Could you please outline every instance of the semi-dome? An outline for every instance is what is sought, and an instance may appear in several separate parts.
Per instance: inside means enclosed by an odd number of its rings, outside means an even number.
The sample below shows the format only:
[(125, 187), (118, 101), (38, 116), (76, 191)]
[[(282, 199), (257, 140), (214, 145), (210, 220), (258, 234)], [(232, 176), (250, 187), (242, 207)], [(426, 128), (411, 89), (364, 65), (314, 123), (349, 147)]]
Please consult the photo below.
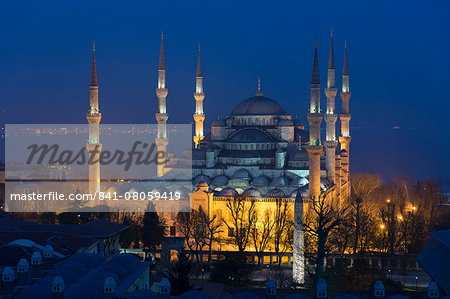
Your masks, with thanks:
[(220, 186), (228, 184), (229, 178), (227, 176), (223, 175), (219, 175), (213, 178), (212, 185)]
[(251, 179), (251, 176), (247, 169), (242, 168), (238, 170), (233, 174), (232, 179), (242, 179), (247, 180)]
[(277, 188), (275, 188), (270, 190), (266, 193), (266, 197), (274, 197), (278, 198), (285, 197), (285, 193), (281, 190)]
[(257, 189), (253, 187), (246, 189), (242, 194), (241, 196), (244, 197), (260, 197), (262, 196), (261, 192)]
[(289, 184), (289, 179), (287, 177), (281, 176), (283, 177), (277, 177), (273, 179), (272, 184), (274, 186), (285, 186)]
[(219, 194), (219, 196), (224, 197), (233, 197), (238, 196), (238, 192), (234, 189), (230, 187), (229, 187), (222, 189)]
[(307, 178), (298, 176), (299, 177), (297, 177), (293, 180), (292, 185), (298, 186), (301, 187), (309, 183), (308, 179)]
[(285, 115), (286, 111), (277, 102), (272, 99), (262, 96), (253, 96), (243, 101), (236, 106), (233, 110), (231, 115)]
[(265, 175), (261, 175), (253, 179), (252, 185), (260, 187), (264, 186), (268, 186), (270, 182), (270, 178)]
[(241, 143), (264, 143), (271, 142), (272, 139), (265, 133), (259, 130), (255, 129), (244, 129), (240, 131), (239, 131), (230, 138), (230, 142)]

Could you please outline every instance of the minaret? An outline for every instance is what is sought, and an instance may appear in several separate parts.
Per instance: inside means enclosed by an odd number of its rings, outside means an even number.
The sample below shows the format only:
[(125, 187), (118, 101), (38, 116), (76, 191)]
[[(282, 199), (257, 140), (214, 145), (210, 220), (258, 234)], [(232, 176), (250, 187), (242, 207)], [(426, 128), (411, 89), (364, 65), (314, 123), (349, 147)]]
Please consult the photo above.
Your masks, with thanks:
[[(168, 143), (167, 138), (167, 131), (166, 124), (168, 119), (168, 115), (166, 109), (166, 99), (168, 91), (165, 85), (165, 63), (164, 58), (163, 37), (163, 33), (161, 33), (161, 42), (160, 55), (158, 69), (158, 84), (156, 90), (156, 94), (158, 98), (158, 113), (156, 113), (156, 118), (158, 125), (158, 130), (157, 137), (155, 140), (157, 147), (158, 152), (162, 152), (165, 154), (162, 156), (158, 156), (159, 161), (164, 161), (166, 158), (166, 148)], [(164, 165), (162, 163), (158, 163), (157, 168), (157, 177), (161, 177), (164, 176)]]
[(324, 117), (326, 124), (326, 140), (324, 144), (326, 151), (326, 162), (327, 176), (329, 181), (333, 184), (336, 182), (335, 175), (336, 166), (335, 165), (335, 152), (337, 145), (335, 125), (337, 120), (337, 115), (335, 112), (335, 98), (337, 94), (337, 88), (335, 88), (335, 66), (334, 61), (333, 38), (333, 33), (331, 29), (330, 48), (328, 65), (327, 84), (327, 88), (325, 88), (325, 92), (327, 99), (327, 108)]
[(304, 250), (304, 243), (303, 220), (303, 200), (300, 189), (297, 189), (297, 192), (294, 205), (294, 219), (293, 252), (293, 279), (295, 283), (302, 284), (305, 282), (305, 273)]
[(198, 57), (196, 77), (196, 88), (194, 96), (196, 103), (196, 107), (195, 112), (193, 116), (195, 121), (195, 135), (193, 139), (196, 148), (198, 148), (199, 142), (204, 139), (204, 134), (203, 125), (205, 117), (203, 109), (203, 102), (205, 95), (203, 91), (203, 78), (201, 66), (200, 45), (199, 46), (198, 53)]
[(307, 114), (309, 125), (309, 133), (310, 137), (309, 144), (306, 148), (309, 158), (309, 193), (310, 199), (314, 198), (317, 199), (320, 194), (320, 159), (323, 149), (321, 145), (320, 132), (320, 126), (323, 115), (320, 111), (320, 79), (318, 58), (317, 49), (317, 40), (316, 38), (315, 46), (315, 50), (313, 68), (310, 87), (310, 113)]
[(100, 191), (100, 163), (98, 162), (102, 146), (99, 141), (99, 125), (102, 116), (99, 111), (98, 96), (98, 85), (96, 65), (95, 48), (95, 42), (93, 48), (93, 55), (91, 73), (91, 79), (89, 89), (90, 105), (90, 109), (86, 116), (89, 124), (89, 143), (86, 145), (90, 161), (97, 161), (96, 163), (89, 163), (89, 193), (94, 194)]
[(342, 175), (344, 179), (348, 182), (350, 174), (349, 173), (349, 146), (351, 139), (349, 129), (349, 124), (351, 117), (349, 110), (349, 100), (351, 96), (349, 85), (349, 75), (347, 53), (347, 45), (345, 41), (345, 46), (344, 61), (342, 77), (342, 90), (340, 94), (342, 101), (342, 110), (340, 115), (341, 125), (341, 136), (339, 137), (339, 141), (341, 145), (341, 151), (345, 149), (346, 154), (341, 155), (341, 166), (343, 174)]

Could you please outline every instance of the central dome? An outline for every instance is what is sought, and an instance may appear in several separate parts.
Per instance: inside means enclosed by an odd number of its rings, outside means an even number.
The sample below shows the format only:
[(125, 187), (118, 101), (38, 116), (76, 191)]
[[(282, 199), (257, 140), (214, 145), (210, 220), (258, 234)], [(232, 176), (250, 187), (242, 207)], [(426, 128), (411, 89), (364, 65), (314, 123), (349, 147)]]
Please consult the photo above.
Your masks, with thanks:
[(234, 108), (231, 115), (285, 115), (286, 111), (275, 101), (269, 98), (262, 96), (257, 95), (249, 98), (243, 101)]

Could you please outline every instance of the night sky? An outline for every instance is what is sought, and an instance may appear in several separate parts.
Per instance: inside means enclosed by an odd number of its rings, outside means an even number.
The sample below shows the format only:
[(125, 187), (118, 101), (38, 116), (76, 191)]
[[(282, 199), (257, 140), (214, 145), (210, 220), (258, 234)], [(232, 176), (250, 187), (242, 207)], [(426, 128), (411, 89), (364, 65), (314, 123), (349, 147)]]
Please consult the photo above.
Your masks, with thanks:
[(449, 105), (450, 67), (450, 1), (301, 1), (117, 1), (22, 1), (0, 0), (0, 124), (10, 123), (86, 123), (85, 115), (89, 107), (88, 87), (90, 76), (92, 41), (96, 41), (97, 64), (100, 87), (100, 109), (103, 114), (102, 123), (154, 123), (157, 99), (155, 93), (161, 29), (164, 33), (168, 94), (167, 103), (170, 123), (191, 123), (195, 102), (193, 96), (198, 43), (201, 43), (204, 80), (206, 96), (204, 106), (208, 125), (220, 115), (225, 116), (242, 100), (255, 94), (258, 75), (262, 78), (262, 93), (276, 100), (293, 116), (297, 115), (307, 124), (306, 115), (309, 104), (309, 84), (312, 68), (315, 36), (318, 35), (322, 90), (321, 107), (325, 109), (326, 101), (324, 93), (329, 46), (330, 26), (334, 31), (337, 84), (341, 85), (344, 39), (348, 44), (351, 98), (351, 169), (353, 173), (362, 172), (380, 173), (386, 181), (399, 173), (415, 177), (447, 177), (450, 166)]

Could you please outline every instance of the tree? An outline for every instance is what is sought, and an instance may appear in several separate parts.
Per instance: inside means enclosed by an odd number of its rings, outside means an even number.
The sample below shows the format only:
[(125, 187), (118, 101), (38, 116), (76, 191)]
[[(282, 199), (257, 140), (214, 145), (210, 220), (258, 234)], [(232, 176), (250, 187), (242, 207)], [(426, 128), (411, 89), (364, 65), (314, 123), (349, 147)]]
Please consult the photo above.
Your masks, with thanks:
[(184, 247), (178, 254), (178, 259), (172, 263), (170, 271), (169, 278), (171, 285), (171, 296), (178, 296), (192, 289), (193, 286), (189, 283), (189, 276), (191, 272), (192, 266), (191, 262), (187, 256), (185, 252)]
[(265, 210), (263, 220), (260, 222), (255, 221), (251, 223), (251, 237), (254, 248), (258, 257), (258, 265), (261, 265), (263, 254), (272, 238), (272, 234), (275, 223), (273, 220), (270, 210)]
[(254, 200), (241, 197), (234, 197), (227, 200), (226, 206), (229, 211), (229, 213), (231, 220), (224, 220), (225, 224), (229, 230), (231, 235), (229, 241), (237, 247), (239, 252), (244, 252), (250, 240), (251, 223), (257, 221), (256, 206)]
[(164, 218), (160, 218), (158, 214), (154, 210), (154, 206), (150, 203), (145, 213), (144, 213), (142, 229), (142, 240), (145, 250), (149, 250), (154, 249), (161, 244), (164, 238), (166, 231), (166, 226)]
[(210, 279), (215, 282), (221, 282), (226, 284), (230, 286), (238, 286), (247, 285), (247, 283), (250, 279), (255, 270), (254, 264), (253, 266), (249, 257), (243, 252), (224, 252), (220, 258), (218, 262), (214, 263), (210, 276)]
[(350, 205), (352, 209), (352, 221), (354, 228), (354, 233), (352, 234), (354, 238), (353, 243), (353, 254), (356, 254), (358, 249), (360, 238), (361, 231), (365, 231), (361, 229), (362, 223), (367, 225), (370, 218), (367, 212), (367, 204), (370, 199), (369, 197), (375, 189), (379, 187), (381, 183), (381, 179), (378, 175), (364, 174), (357, 174), (351, 178), (351, 184), (352, 192), (350, 198)]
[(293, 241), (293, 231), (290, 231), (289, 228), (293, 228), (293, 217), (289, 209), (287, 201), (284, 201), (280, 198), (276, 198), (276, 207), (274, 217), (273, 242), (275, 252), (277, 256), (278, 264), (281, 268), (281, 258), (284, 254), (289, 248)]
[(212, 217), (210, 217), (205, 213), (203, 213), (202, 216), (204, 218), (204, 222), (206, 226), (206, 237), (208, 249), (208, 262), (211, 263), (212, 261), (212, 253), (213, 243), (220, 240), (218, 239), (220, 234), (222, 231), (222, 224), (223, 220), (217, 215), (212, 215)]
[(335, 196), (325, 194), (320, 196), (316, 199), (312, 198), (309, 203), (310, 207), (308, 209), (305, 217), (304, 228), (305, 232), (315, 246), (317, 254), (315, 261), (316, 266), (315, 269), (315, 276), (316, 280), (321, 277), (323, 277), (324, 269), (324, 260), (329, 244), (327, 243), (329, 234), (338, 228), (340, 224), (345, 221), (345, 215), (348, 209), (347, 207), (339, 204)]

